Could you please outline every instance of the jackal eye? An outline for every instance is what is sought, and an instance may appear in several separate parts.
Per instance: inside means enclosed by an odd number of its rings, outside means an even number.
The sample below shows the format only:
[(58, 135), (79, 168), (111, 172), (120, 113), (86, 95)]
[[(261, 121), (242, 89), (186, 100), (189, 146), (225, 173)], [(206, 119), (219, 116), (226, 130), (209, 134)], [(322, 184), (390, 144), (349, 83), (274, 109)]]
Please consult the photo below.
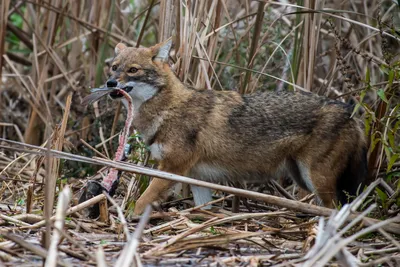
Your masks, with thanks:
[(134, 67), (132, 67), (128, 69), (128, 72), (131, 73), (136, 73), (138, 70), (138, 68)]
[(112, 68), (113, 71), (116, 71), (118, 67), (117, 65), (113, 65)]

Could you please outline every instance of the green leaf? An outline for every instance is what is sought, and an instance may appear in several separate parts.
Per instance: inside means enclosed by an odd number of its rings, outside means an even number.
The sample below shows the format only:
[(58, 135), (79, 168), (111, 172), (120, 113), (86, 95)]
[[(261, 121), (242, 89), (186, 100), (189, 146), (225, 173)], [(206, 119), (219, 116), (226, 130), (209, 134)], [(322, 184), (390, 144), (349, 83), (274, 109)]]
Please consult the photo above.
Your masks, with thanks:
[(372, 117), (367, 113), (366, 113), (364, 125), (365, 125), (365, 135), (368, 136), (369, 134), (372, 123)]
[(365, 96), (367, 91), (365, 90), (363, 90), (360, 95), (360, 100), (359, 101), (360, 103), (364, 101), (363, 100)]
[(389, 142), (390, 147), (394, 148), (395, 147), (394, 132), (396, 131), (392, 131), (389, 129), (387, 133), (387, 135)]
[[(397, 171), (390, 173), (390, 176), (393, 177), (400, 177), (400, 171)], [(397, 180), (397, 189), (396, 189), (397, 191), (400, 190), (400, 180)]]
[(388, 84), (390, 86), (393, 84), (394, 76), (395, 73), (393, 69), (390, 69), (389, 73)]
[(385, 192), (384, 192), (378, 188), (375, 188), (377, 194), (381, 201), (384, 208), (385, 208), (386, 204), (387, 204), (386, 202), (388, 198), (388, 197)]
[(361, 104), (359, 103), (357, 103), (352, 114), (351, 115), (352, 118), (361, 106)]
[(375, 135), (373, 135), (372, 138), (371, 146), (370, 147), (370, 151), (373, 151), (375, 148), (376, 144), (380, 141), (381, 141), (381, 138), (375, 138)]
[(389, 172), (393, 166), (393, 165), (400, 156), (400, 154), (393, 154), (391, 158), (390, 159), (389, 164), (388, 162), (387, 172)]
[(384, 149), (386, 156), (386, 158), (389, 159), (391, 158), (393, 153), (392, 152), (390, 148), (391, 147), (389, 147), (384, 144), (385, 146), (384, 145)]
[(383, 89), (379, 89), (377, 92), (378, 95), (382, 100), (383, 101), (386, 103), (388, 103), (388, 101), (386, 97), (385, 92)]
[(212, 225), (210, 228), (210, 232), (214, 235), (217, 235), (218, 233)]
[(18, 15), (20, 14), (14, 13), (10, 16), (10, 19), (13, 25), (19, 28), (22, 28), (23, 24), (23, 21), (22, 16)]

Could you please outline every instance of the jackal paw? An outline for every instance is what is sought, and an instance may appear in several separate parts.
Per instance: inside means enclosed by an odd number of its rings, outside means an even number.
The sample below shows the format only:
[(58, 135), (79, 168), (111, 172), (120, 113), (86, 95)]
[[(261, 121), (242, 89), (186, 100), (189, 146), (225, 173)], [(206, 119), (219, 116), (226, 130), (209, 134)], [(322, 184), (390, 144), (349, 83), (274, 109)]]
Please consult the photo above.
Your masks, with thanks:
[(161, 205), (163, 202), (163, 200), (161, 199), (156, 199), (152, 201), (149, 201), (149, 199), (148, 200), (141, 197), (136, 201), (134, 211), (134, 215), (141, 215), (144, 211), (148, 205), (152, 205), (153, 210), (157, 210), (160, 211), (161, 209)]
[(144, 211), (146, 207), (146, 206), (150, 204), (148, 201), (145, 201), (140, 198), (136, 201), (134, 211), (134, 215), (141, 215)]

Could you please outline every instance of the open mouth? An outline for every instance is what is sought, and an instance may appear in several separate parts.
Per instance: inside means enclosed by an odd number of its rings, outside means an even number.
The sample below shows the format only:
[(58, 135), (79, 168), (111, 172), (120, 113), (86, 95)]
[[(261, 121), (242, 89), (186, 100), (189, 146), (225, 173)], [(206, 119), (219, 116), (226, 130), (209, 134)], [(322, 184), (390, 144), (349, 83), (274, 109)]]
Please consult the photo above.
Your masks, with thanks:
[(112, 99), (120, 98), (124, 96), (123, 95), (120, 91), (121, 89), (128, 93), (134, 88), (131, 86), (126, 86), (128, 87), (120, 88), (115, 88), (116, 90), (111, 91), (109, 94)]

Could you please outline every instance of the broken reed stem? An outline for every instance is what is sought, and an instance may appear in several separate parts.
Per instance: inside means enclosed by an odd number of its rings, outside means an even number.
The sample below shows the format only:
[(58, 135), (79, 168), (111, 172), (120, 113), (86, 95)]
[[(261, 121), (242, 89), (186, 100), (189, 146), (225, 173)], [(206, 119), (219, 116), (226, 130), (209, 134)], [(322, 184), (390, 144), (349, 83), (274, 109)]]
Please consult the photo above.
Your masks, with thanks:
[(110, 203), (117, 209), (117, 213), (121, 224), (123, 227), (124, 232), (126, 236), (126, 240), (129, 242), (131, 237), (130, 234), (127, 222), (124, 216), (123, 212), (121, 208), (109, 194), (105, 193), (104, 193)]
[(58, 253), (57, 247), (60, 241), (62, 235), (60, 234), (63, 230), (65, 219), (65, 213), (68, 207), (70, 200), (70, 196), (71, 192), (67, 185), (63, 190), (59, 196), (56, 212), (54, 226), (53, 234), (48, 252), (48, 255), (45, 262), (45, 267), (52, 267), (57, 265)]
[[(52, 150), (49, 151), (43, 148), (37, 146), (24, 144), (19, 142), (4, 139), (0, 138), (0, 141), (4, 141), (10, 143), (20, 145), (39, 150), (39, 151), (18, 148), (5, 146), (0, 145), (0, 148), (4, 148), (12, 150), (35, 154), (43, 155), (47, 152), (55, 157), (66, 159), (101, 165), (111, 167), (123, 171), (130, 172), (170, 180), (176, 182), (187, 183), (193, 185), (199, 186), (221, 191), (242, 197), (246, 197), (255, 200), (265, 202), (269, 204), (318, 216), (322, 216), (329, 217), (334, 210), (327, 208), (284, 198), (232, 187), (211, 183), (190, 178), (144, 167), (138, 166), (134, 164), (121, 162), (115, 162), (110, 160), (94, 158), (90, 158), (78, 155)], [(383, 229), (391, 233), (400, 234), (400, 224), (391, 223), (384, 226)], [(378, 223), (380, 220), (369, 218), (364, 218), (364, 222), (369, 225)], [(347, 219), (348, 223), (357, 217), (357, 214), (351, 214)]]
[(220, 198), (206, 203), (201, 205), (186, 209), (181, 211), (180, 213), (182, 213), (194, 211), (202, 208), (206, 206), (214, 204), (225, 200), (231, 198), (235, 196), (233, 194), (229, 194), (231, 195), (225, 196)]
[[(68, 216), (72, 214), (82, 210), (95, 204), (103, 200), (106, 200), (106, 196), (104, 194), (100, 194), (86, 201), (68, 209), (65, 213), (65, 216)], [(19, 227), (18, 229), (34, 229), (42, 227), (46, 222), (46, 220), (42, 220), (32, 225), (28, 226)], [(53, 215), (50, 219), (50, 221), (53, 221), (57, 218), (54, 216)]]
[(133, 235), (131, 239), (126, 244), (117, 261), (115, 265), (117, 267), (129, 267), (137, 254), (137, 252), (136, 251), (139, 245), (139, 240), (149, 219), (152, 209), (151, 205), (148, 205), (145, 209), (145, 210)]
[[(42, 258), (45, 259), (47, 258), (48, 254), (47, 250), (37, 245), (31, 244), (33, 243), (28, 242), (16, 234), (5, 233), (1, 235), (5, 238), (9, 240), (20, 246), (21, 248), (25, 248), (25, 249)], [(57, 264), (61, 266), (70, 266), (70, 264), (66, 264), (65, 262), (58, 259)]]

